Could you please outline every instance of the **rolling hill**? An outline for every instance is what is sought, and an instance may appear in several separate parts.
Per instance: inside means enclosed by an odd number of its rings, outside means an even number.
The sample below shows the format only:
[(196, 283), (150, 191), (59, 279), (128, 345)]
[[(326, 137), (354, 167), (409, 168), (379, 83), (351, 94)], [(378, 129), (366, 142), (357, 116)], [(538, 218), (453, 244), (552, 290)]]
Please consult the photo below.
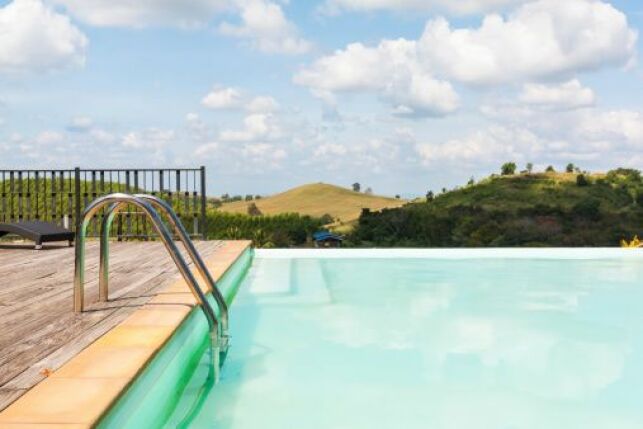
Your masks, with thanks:
[(402, 207), (362, 216), (354, 231), (353, 240), (357, 245), (439, 247), (560, 246), (618, 246), (620, 240), (643, 234), (643, 181), (638, 170), (616, 169), (605, 174), (551, 173), (521, 174), (502, 176), (495, 175), (476, 183), (441, 194), (431, 201), (413, 202)]
[(226, 212), (247, 214), (248, 206), (253, 202), (257, 205), (262, 214), (271, 215), (285, 213), (296, 213), (318, 217), (328, 214), (338, 221), (344, 224), (352, 222), (358, 219), (362, 209), (367, 208), (376, 211), (386, 208), (400, 207), (405, 204), (405, 200), (359, 193), (348, 189), (333, 185), (321, 183), (300, 186), (281, 193), (250, 202), (246, 201), (239, 201), (223, 204), (218, 210)]

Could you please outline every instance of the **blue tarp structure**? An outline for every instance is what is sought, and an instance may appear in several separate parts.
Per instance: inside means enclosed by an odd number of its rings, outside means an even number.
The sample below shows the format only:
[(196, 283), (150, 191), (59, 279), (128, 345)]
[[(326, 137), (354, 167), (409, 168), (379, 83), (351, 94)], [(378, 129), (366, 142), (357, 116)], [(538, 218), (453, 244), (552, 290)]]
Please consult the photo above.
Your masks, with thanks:
[(325, 241), (343, 241), (343, 238), (340, 236), (332, 233), (328, 231), (320, 231), (315, 233), (314, 232), (313, 237), (314, 241), (318, 242)]

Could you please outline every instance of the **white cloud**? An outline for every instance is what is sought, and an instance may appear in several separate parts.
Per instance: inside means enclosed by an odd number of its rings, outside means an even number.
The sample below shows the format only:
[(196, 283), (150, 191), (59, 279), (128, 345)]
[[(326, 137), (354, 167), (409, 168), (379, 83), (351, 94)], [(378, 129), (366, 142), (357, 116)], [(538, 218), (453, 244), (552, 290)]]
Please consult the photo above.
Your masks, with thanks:
[(536, 84), (527, 84), (523, 86), (523, 90), (519, 97), (520, 101), (525, 104), (547, 109), (560, 110), (574, 109), (592, 106), (596, 101), (596, 96), (592, 89), (584, 87), (576, 78), (570, 81), (556, 85)]
[(234, 88), (215, 88), (202, 99), (202, 105), (210, 109), (229, 109), (239, 107), (242, 103), (242, 99), (241, 92)]
[(314, 151), (313, 155), (316, 157), (328, 157), (341, 156), (346, 155), (349, 149), (345, 145), (341, 144), (333, 143), (329, 142), (321, 145), (317, 147)]
[(548, 86), (538, 83), (543, 80), (563, 81), (580, 72), (611, 66), (623, 66), (633, 63), (636, 55), (637, 32), (629, 27), (626, 15), (601, 0), (537, 0), (523, 5), (505, 17), (497, 14), (487, 15), (478, 28), (452, 29), (445, 18), (437, 18), (428, 22), (418, 41), (405, 39), (383, 40), (375, 46), (353, 43), (302, 68), (293, 78), (295, 83), (309, 87), (314, 95), (330, 105), (336, 105), (338, 93), (373, 93), (391, 106), (394, 114), (412, 116), (444, 116), (458, 109), (459, 98), (450, 81), (471, 85), (503, 85), (517, 82), (526, 84), (522, 97), (526, 103), (556, 110), (574, 109), (593, 105), (595, 98), (593, 91), (584, 87), (575, 79), (562, 84), (555, 83)]
[(221, 109), (244, 109), (250, 113), (272, 113), (277, 111), (280, 107), (278, 103), (273, 97), (267, 96), (257, 96), (250, 98), (240, 90), (235, 88), (226, 88), (215, 86), (215, 88), (202, 99), (202, 105), (207, 108), (216, 110)]
[(486, 16), (478, 29), (452, 29), (444, 17), (429, 21), (418, 43), (419, 55), (426, 68), (443, 77), (471, 84), (492, 84), (566, 76), (577, 72), (596, 69), (606, 66), (625, 66), (635, 59), (637, 35), (636, 31), (629, 28), (626, 15), (608, 4), (598, 0), (538, 0), (521, 7), (507, 17), (495, 14)]
[(99, 145), (112, 144), (116, 143), (118, 139), (115, 135), (110, 132), (100, 129), (92, 129), (89, 133), (94, 142), (98, 143)]
[(275, 147), (275, 145), (266, 143), (252, 143), (244, 145), (242, 152), (243, 156), (247, 158), (258, 158), (259, 161), (263, 160), (264, 161), (268, 159), (275, 161), (281, 160), (287, 158), (287, 153), (284, 149)]
[(33, 142), (38, 145), (42, 145), (44, 146), (56, 144), (60, 143), (64, 140), (64, 136), (60, 133), (55, 131), (45, 131), (40, 133), (34, 138)]
[(581, 110), (557, 111), (540, 110), (532, 111), (530, 117), (520, 118), (512, 123), (505, 121), (445, 142), (421, 142), (415, 145), (416, 152), (423, 164), (433, 167), (447, 164), (464, 165), (473, 170), (496, 169), (502, 162), (513, 161), (521, 163), (532, 162), (541, 165), (556, 164), (563, 165), (570, 161), (587, 163), (599, 169), (613, 168), (617, 166), (633, 166), (639, 168), (643, 158), (640, 154), (643, 147), (643, 113), (639, 111), (620, 110), (616, 111), (603, 111), (593, 107)]
[(427, 12), (436, 10), (451, 12), (458, 14), (467, 14), (500, 9), (508, 6), (526, 2), (526, 0), (327, 0), (322, 7), (322, 12), (333, 14), (338, 13), (344, 10), (355, 11), (386, 10), (402, 11), (400, 10), (423, 11)]
[(458, 95), (448, 82), (435, 80), (419, 61), (416, 42), (403, 39), (385, 40), (375, 47), (367, 47), (360, 43), (353, 43), (329, 56), (320, 58), (311, 66), (300, 70), (294, 77), (295, 83), (310, 87), (314, 94), (330, 101), (335, 92), (369, 92), (374, 93), (391, 104), (396, 113), (430, 116), (441, 116), (455, 111), (458, 106)]
[(130, 132), (123, 136), (122, 141), (123, 146), (130, 149), (143, 149), (160, 150), (176, 142), (176, 134), (174, 130), (167, 130), (155, 128), (152, 128), (141, 131), (136, 131)]
[(250, 114), (244, 118), (244, 128), (240, 130), (225, 130), (220, 133), (219, 140), (226, 142), (252, 142), (260, 140), (271, 140), (280, 137), (280, 127), (276, 124), (273, 115), (263, 114)]
[(128, 0), (48, 0), (54, 3), (64, 6), (75, 17), (89, 24), (96, 26), (129, 27), (167, 26), (190, 27), (196, 27), (205, 25), (218, 13), (230, 7), (231, 0), (140, 0), (136, 1)]
[(416, 151), (424, 164), (433, 165), (438, 165), (445, 162), (452, 163), (465, 163), (490, 164), (500, 162), (504, 160), (522, 160), (527, 154), (540, 151), (548, 144), (532, 132), (528, 130), (515, 127), (493, 126), (485, 130), (475, 132), (463, 138), (456, 138), (443, 143), (434, 144), (430, 143), (420, 143), (415, 146)]
[(255, 113), (271, 113), (276, 111), (279, 109), (279, 105), (275, 99), (271, 97), (265, 96), (257, 96), (248, 102), (245, 107), (248, 112)]
[(66, 68), (72, 66), (83, 66), (85, 62), (85, 51), (89, 41), (82, 32), (72, 24), (69, 18), (47, 7), (39, 0), (14, 0), (5, 6), (0, 8), (0, 73), (41, 72)]
[(78, 116), (73, 118), (67, 128), (68, 130), (78, 132), (83, 132), (87, 131), (91, 129), (93, 125), (93, 121), (90, 117), (82, 116)]
[(219, 142), (209, 142), (211, 143), (202, 144), (196, 147), (194, 154), (197, 158), (210, 157), (221, 149)]
[(249, 40), (252, 46), (259, 51), (270, 53), (300, 54), (310, 50), (311, 44), (299, 36), (295, 25), (286, 18), (280, 5), (266, 0), (241, 0), (237, 3), (240, 10), (241, 23), (236, 25), (225, 22), (219, 26), (219, 30), (222, 34)]
[(579, 124), (573, 131), (576, 136), (579, 140), (603, 142), (609, 142), (609, 149), (634, 149), (639, 151), (643, 149), (643, 113), (638, 111), (618, 110), (586, 114), (581, 116)]

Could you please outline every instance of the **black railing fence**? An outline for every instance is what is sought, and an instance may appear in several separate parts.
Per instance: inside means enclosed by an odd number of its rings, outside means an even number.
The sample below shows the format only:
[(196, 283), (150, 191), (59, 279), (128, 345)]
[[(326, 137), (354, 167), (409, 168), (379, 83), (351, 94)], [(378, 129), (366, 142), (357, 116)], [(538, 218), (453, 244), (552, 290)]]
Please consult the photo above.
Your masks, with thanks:
[[(70, 229), (75, 230), (85, 207), (96, 198), (110, 193), (121, 192), (132, 194), (143, 193), (154, 195), (162, 198), (172, 205), (187, 229), (194, 237), (205, 237), (206, 215), (206, 167), (187, 169), (83, 169), (79, 168), (55, 170), (0, 170), (0, 222), (5, 223), (32, 220), (48, 221)], [(141, 212), (132, 206), (120, 212), (115, 221), (112, 230), (117, 238), (149, 238), (155, 235), (151, 224)], [(100, 211), (90, 223), (88, 234), (94, 236), (98, 235), (104, 211)]]

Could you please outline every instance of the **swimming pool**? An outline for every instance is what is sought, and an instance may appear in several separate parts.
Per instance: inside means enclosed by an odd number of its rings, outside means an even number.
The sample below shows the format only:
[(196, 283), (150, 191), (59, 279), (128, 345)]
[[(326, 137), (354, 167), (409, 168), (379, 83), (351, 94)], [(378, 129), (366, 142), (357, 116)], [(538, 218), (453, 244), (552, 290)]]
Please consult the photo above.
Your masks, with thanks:
[[(231, 311), (232, 345), (217, 385), (212, 383), (207, 346), (196, 344), (188, 360), (194, 361), (182, 373), (180, 387), (164, 385), (165, 375), (156, 382), (177, 394), (170, 411), (162, 418), (165, 427), (216, 428), (599, 428), (642, 428), (643, 424), (643, 258), (638, 251), (616, 249), (550, 250), (474, 250), (320, 251), (288, 250), (256, 251), (252, 266), (241, 284)], [(206, 335), (206, 327), (195, 313), (181, 335)]]

